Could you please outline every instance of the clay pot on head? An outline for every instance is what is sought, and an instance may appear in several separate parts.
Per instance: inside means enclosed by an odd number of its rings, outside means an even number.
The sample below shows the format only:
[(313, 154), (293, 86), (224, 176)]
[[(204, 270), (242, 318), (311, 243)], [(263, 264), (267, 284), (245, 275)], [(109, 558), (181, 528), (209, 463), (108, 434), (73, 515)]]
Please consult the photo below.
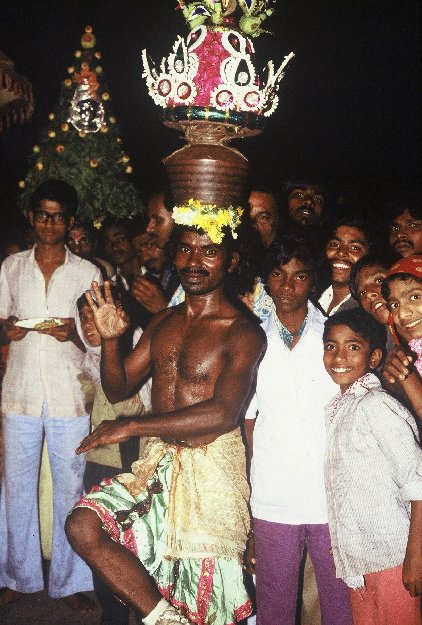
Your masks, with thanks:
[(186, 145), (163, 160), (167, 170), (174, 199), (176, 205), (186, 205), (190, 198), (198, 200), (205, 204), (214, 204), (220, 207), (235, 206), (241, 205), (245, 198), (245, 191), (249, 170), (248, 161), (241, 153), (234, 149), (223, 145), (204, 144)]

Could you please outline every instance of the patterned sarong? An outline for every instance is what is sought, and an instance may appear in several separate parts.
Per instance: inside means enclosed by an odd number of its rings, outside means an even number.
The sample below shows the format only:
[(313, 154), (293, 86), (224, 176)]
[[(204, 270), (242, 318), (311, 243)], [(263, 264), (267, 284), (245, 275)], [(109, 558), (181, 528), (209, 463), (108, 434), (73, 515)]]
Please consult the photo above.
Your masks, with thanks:
[(200, 625), (232, 625), (251, 614), (251, 604), (244, 587), (241, 561), (249, 527), (248, 501), (249, 493), (245, 469), (245, 453), (239, 429), (219, 437), (209, 445), (194, 448), (175, 444), (170, 445), (156, 438), (149, 440), (139, 461), (133, 464), (133, 474), (123, 474), (114, 479), (106, 479), (79, 502), (76, 507), (88, 507), (96, 512), (110, 536), (130, 550), (137, 556), (154, 579), (161, 594), (174, 605), (183, 609), (191, 622)]

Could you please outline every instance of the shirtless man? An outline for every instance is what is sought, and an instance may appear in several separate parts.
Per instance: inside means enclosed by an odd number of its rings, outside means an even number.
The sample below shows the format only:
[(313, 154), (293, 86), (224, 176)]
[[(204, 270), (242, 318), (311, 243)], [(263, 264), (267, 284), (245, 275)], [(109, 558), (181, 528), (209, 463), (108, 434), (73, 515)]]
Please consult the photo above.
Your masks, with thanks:
[(252, 611), (243, 584), (241, 558), (249, 529), (248, 498), (244, 453), (238, 423), (246, 407), (258, 364), (265, 350), (265, 337), (259, 326), (243, 316), (224, 294), (224, 281), (238, 261), (230, 231), (226, 232), (222, 243), (216, 243), (202, 229), (177, 227), (175, 264), (186, 294), (186, 301), (173, 308), (163, 310), (155, 316), (132, 353), (123, 363), (119, 358), (118, 339), (128, 326), (124, 313), (115, 307), (108, 290), (104, 301), (95, 283), (93, 289), (96, 301), (91, 303), (102, 340), (102, 382), (109, 401), (115, 402), (127, 397), (143, 378), (152, 374), (152, 414), (148, 417), (128, 419), (123, 422), (104, 422), (80, 444), (77, 454), (107, 443), (120, 443), (132, 436), (152, 437), (139, 462), (132, 465), (133, 473), (101, 485), (100, 490), (85, 497), (68, 517), (67, 534), (73, 547), (120, 598), (139, 612), (145, 625), (170, 625), (190, 622), (224, 624), (244, 619)]

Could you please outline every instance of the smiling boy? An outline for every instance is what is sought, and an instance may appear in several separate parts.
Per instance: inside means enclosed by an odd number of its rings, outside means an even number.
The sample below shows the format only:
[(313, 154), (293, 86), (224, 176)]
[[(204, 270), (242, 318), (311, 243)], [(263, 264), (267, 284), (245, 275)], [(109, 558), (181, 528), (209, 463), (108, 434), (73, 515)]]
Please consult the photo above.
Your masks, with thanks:
[(422, 255), (415, 255), (409, 257), (405, 257), (395, 263), (387, 272), (382, 284), (382, 294), (387, 302), (389, 313), (389, 324), (391, 333), (395, 340), (396, 346), (388, 355), (383, 368), (383, 375), (390, 384), (396, 383), (400, 386), (407, 396), (414, 412), (422, 424), (422, 280)]
[(340, 392), (328, 405), (326, 410), (327, 444), (325, 463), (325, 477), (329, 522), (336, 573), (350, 586), (354, 625), (365, 625), (369, 623), (421, 625), (419, 596), (422, 591), (422, 451), (416, 441), (417, 431), (411, 414), (395, 399), (383, 390), (378, 379), (372, 372), (379, 364), (385, 351), (385, 328), (360, 309), (339, 312), (327, 320), (324, 331), (324, 364), (328, 373), (340, 387)]

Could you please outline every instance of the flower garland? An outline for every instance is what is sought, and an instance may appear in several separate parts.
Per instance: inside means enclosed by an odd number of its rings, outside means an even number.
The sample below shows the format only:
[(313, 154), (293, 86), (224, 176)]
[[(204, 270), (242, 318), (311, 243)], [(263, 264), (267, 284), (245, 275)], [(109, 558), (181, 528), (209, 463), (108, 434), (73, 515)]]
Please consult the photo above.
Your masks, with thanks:
[(191, 198), (186, 205), (173, 207), (172, 217), (176, 224), (195, 228), (203, 230), (215, 244), (219, 244), (223, 241), (224, 234), (222, 230), (225, 226), (230, 228), (233, 238), (237, 238), (236, 228), (240, 225), (243, 209), (240, 207), (235, 208), (231, 205), (226, 208), (221, 208), (216, 205), (207, 204), (203, 204), (199, 201)]

